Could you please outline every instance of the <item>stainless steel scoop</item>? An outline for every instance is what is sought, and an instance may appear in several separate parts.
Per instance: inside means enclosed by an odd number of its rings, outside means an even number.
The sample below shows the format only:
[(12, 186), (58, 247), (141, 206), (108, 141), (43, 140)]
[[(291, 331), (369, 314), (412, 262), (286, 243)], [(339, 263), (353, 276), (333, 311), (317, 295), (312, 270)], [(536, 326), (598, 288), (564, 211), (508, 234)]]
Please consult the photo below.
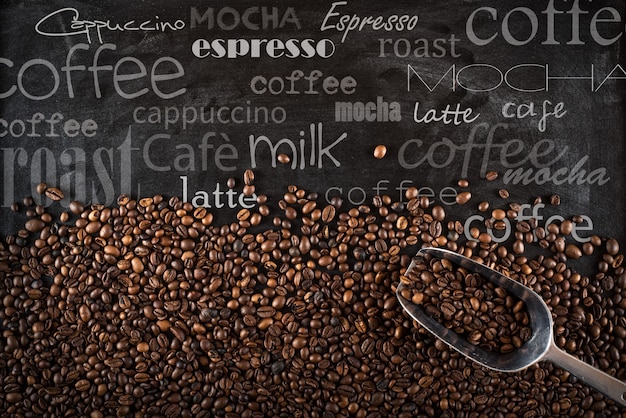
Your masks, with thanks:
[[(556, 346), (553, 336), (553, 323), (551, 314), (546, 304), (539, 295), (527, 287), (480, 263), (448, 250), (433, 248), (424, 248), (417, 253), (416, 258), (429, 254), (436, 258), (446, 259), (470, 271), (478, 274), (505, 289), (526, 303), (532, 331), (532, 337), (520, 347), (512, 352), (505, 354), (486, 351), (472, 344), (428, 315), (423, 308), (403, 297), (401, 291), (407, 287), (401, 281), (396, 293), (400, 303), (407, 313), (426, 329), (460, 353), (486, 367), (497, 371), (514, 372), (524, 369), (540, 361), (548, 360), (572, 373), (582, 381), (609, 397), (622, 406), (626, 406), (626, 384), (565, 352)], [(416, 267), (415, 258), (408, 267), (408, 272)]]

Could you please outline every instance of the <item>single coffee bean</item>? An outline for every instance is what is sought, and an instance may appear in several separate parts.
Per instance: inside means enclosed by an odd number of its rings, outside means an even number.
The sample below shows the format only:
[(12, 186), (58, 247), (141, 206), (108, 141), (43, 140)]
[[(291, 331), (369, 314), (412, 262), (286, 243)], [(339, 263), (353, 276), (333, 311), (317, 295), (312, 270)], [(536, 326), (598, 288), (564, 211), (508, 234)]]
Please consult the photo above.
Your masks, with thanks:
[(242, 193), (246, 196), (252, 196), (255, 192), (255, 186), (251, 184), (244, 185)]
[(149, 374), (147, 373), (137, 373), (134, 375), (134, 379), (136, 383), (145, 383), (149, 382), (151, 378)]
[(459, 193), (456, 197), (456, 203), (460, 205), (466, 204), (471, 198), (472, 196), (471, 192), (470, 192), (467, 191)]
[(154, 203), (154, 199), (151, 197), (146, 197), (139, 200), (139, 205), (144, 208), (146, 208), (150, 206)]
[(617, 255), (620, 250), (620, 246), (617, 240), (615, 239), (608, 239), (606, 243), (606, 250), (608, 254), (613, 256)]
[(38, 232), (42, 230), (46, 225), (46, 223), (40, 219), (31, 219), (27, 221), (26, 220), (25, 226), (24, 226), (27, 231), (32, 232)]
[(119, 206), (123, 206), (127, 205), (130, 201), (130, 197), (128, 195), (124, 194), (120, 195), (119, 195), (117, 199), (117, 203)]
[(118, 298), (118, 303), (121, 309), (126, 310), (124, 309), (129, 309), (132, 305), (132, 303), (129, 297), (125, 295), (120, 295)]
[(259, 317), (264, 318), (269, 318), (274, 316), (276, 312), (275, 308), (271, 306), (262, 306), (258, 308), (256, 312)]
[(248, 186), (252, 184), (254, 182), (255, 176), (253, 171), (249, 169), (248, 169), (244, 171), (243, 179), (244, 185)]
[(86, 379), (81, 379), (75, 383), (75, 387), (77, 391), (82, 392), (88, 391), (90, 389), (91, 385), (90, 381)]
[(576, 245), (574, 244), (567, 244), (566, 248), (565, 249), (565, 253), (569, 259), (577, 259), (583, 256), (582, 250)]
[(43, 195), (48, 187), (47, 184), (42, 182), (43, 183), (39, 183), (36, 187), (36, 192), (41, 195), (42, 193)]
[(45, 196), (54, 201), (58, 201), (63, 200), (64, 196), (63, 192), (59, 189), (55, 187), (47, 187), (44, 192)]
[(384, 145), (379, 145), (375, 147), (374, 152), (374, 156), (376, 159), (380, 159), (384, 158), (387, 152), (387, 147)]
[(498, 177), (498, 172), (494, 171), (490, 171), (488, 172), (487, 172), (485, 177), (487, 181), (493, 181), (497, 179)]

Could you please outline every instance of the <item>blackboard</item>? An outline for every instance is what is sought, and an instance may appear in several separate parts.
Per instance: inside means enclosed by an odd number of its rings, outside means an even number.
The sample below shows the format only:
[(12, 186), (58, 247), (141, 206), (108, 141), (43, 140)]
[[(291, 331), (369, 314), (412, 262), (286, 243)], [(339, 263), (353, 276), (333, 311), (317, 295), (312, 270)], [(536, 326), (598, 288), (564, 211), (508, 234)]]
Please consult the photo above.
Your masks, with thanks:
[[(32, 194), (40, 181), (67, 189), (66, 207), (71, 199), (111, 205), (121, 192), (138, 197), (155, 194), (182, 195), (184, 183), (190, 201), (201, 190), (211, 192), (248, 168), (256, 170), (259, 188), (279, 192), (292, 182), (321, 194), (329, 191), (357, 204), (368, 201), (378, 192), (403, 198), (399, 188), (428, 186), (440, 203), (440, 191), (458, 193), (457, 180), (466, 177), (473, 186), (476, 202), (493, 194), (481, 195), (486, 171), (499, 171), (501, 183), (519, 203), (530, 203), (537, 196), (561, 195), (560, 216), (588, 215), (596, 234), (624, 236), (623, 163), (624, 157), (622, 35), (618, 21), (624, 8), (617, 2), (591, 2), (579, 7), (536, 1), (519, 8), (459, 1), (453, 4), (396, 2), (392, 13), (404, 19), (374, 28), (365, 18), (389, 15), (389, 7), (349, 2), (259, 5), (243, 3), (236, 7), (214, 4), (144, 2), (132, 10), (114, 3), (8, 2), (2, 9), (2, 232), (14, 232), (10, 204)], [(381, 143), (389, 148), (385, 159), (373, 159), (372, 149)], [(290, 164), (276, 163), (275, 154), (291, 154)], [(363, 28), (346, 29), (351, 18)]]
[[(291, 184), (316, 194), (324, 206), (341, 197), (343, 209), (368, 205), (379, 195), (407, 204), (406, 190), (413, 187), (464, 225), (463, 238), (472, 241), (471, 226), (493, 235), (493, 241), (513, 240), (514, 222), (502, 233), (486, 228), (487, 212), (479, 210), (481, 201), (506, 209), (511, 202), (522, 206), (516, 221), (534, 219), (540, 227), (574, 218), (578, 221), (568, 242), (581, 246), (593, 237), (614, 238), (626, 246), (625, 132), (626, 64), (624, 59), (626, 7), (620, 0), (531, 0), (526, 2), (402, 0), (378, 3), (352, 0), (286, 2), (167, 1), (3, 0), (0, 10), (0, 231), (3, 241), (25, 227), (24, 198), (30, 197), (55, 216), (67, 211), (73, 201), (114, 207), (120, 194), (137, 200), (154, 195), (175, 196), (213, 213), (215, 225), (230, 223), (239, 210), (258, 206), (254, 197), (243, 195), (244, 171), (253, 170), (255, 190), (276, 207)], [(57, 202), (37, 192), (40, 182), (63, 191), (64, 198)], [(593, 274), (595, 265), (576, 265), (582, 271)], [(469, 191), (472, 199), (464, 203), (459, 195)], [(260, 228), (272, 228), (271, 216)], [(383, 156), (376, 153), (381, 145), (387, 150)]]

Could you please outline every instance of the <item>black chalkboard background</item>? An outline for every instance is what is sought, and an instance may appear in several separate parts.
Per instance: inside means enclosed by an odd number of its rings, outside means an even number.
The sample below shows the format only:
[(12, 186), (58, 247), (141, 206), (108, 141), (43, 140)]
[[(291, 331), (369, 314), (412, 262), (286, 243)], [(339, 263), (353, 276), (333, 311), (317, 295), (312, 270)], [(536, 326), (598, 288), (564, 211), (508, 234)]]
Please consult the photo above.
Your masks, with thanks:
[[(622, 47), (624, 40), (618, 23), (595, 24), (602, 39), (622, 38), (608, 46), (599, 45), (590, 30), (593, 14), (608, 6), (624, 14), (621, 2), (585, 2), (578, 27), (572, 28), (574, 14), (557, 14), (551, 36), (543, 0), (524, 4), (531, 14), (494, 2), (394, 2), (393, 7), (353, 2), (334, 5), (315, 2), (276, 3), (277, 28), (270, 18), (264, 30), (260, 13), (253, 16), (260, 28), (235, 22), (232, 12), (224, 13), (220, 22), (192, 24), (193, 16), (216, 15), (226, 3), (166, 2), (139, 2), (128, 8), (123, 2), (13, 2), (3, 3), (1, 16), (3, 64), (0, 73), (3, 93), (16, 84), (19, 72), (23, 68), (23, 90), (44, 100), (30, 100), (19, 90), (0, 100), (1, 116), (8, 124), (41, 113), (46, 119), (58, 111), (63, 117), (50, 138), (44, 121), (39, 124), (36, 138), (18, 122), (2, 140), (2, 233), (14, 233), (18, 223), (7, 207), (34, 192), (39, 181), (66, 188), (65, 207), (71, 199), (111, 204), (121, 192), (140, 197), (155, 194), (182, 195), (182, 176), (187, 176), (189, 200), (197, 190), (213, 191), (217, 182), (223, 189), (229, 176), (240, 180), (242, 171), (252, 166), (249, 140), (264, 135), (274, 143), (288, 137), (298, 147), (301, 132), (309, 145), (311, 126), (322, 125), (324, 147), (345, 136), (331, 151), (336, 163), (326, 157), (302, 169), (279, 163), (274, 167), (266, 144), (256, 148), (257, 188), (278, 198), (290, 182), (320, 194), (335, 186), (356, 203), (371, 199), (381, 179), (388, 195), (401, 197), (400, 184), (431, 188), (436, 194), (464, 178), (470, 181), (474, 204), (448, 209), (470, 216), (481, 199), (493, 200), (497, 188), (506, 187), (515, 201), (525, 204), (557, 192), (563, 202), (555, 213), (567, 217), (581, 213), (593, 220), (593, 233), (624, 238), (624, 152)], [(196, 39), (219, 39), (331, 40), (335, 52), (328, 58), (268, 58), (198, 58), (191, 52)], [(306, 76), (318, 69), (322, 77), (351, 78), (357, 83), (350, 93), (325, 94), (321, 80), (314, 83), (317, 94), (303, 94), (309, 87), (301, 78), (296, 85), (297, 94), (275, 93), (255, 94), (250, 84), (258, 75), (272, 81), (274, 90), (298, 69)], [(419, 16), (419, 23), (411, 31), (353, 30), (346, 35), (335, 29), (320, 30), (330, 10), (337, 14), (325, 22), (334, 27), (340, 15), (377, 16), (393, 13)], [(75, 13), (81, 21), (184, 23), (182, 30), (120, 32), (104, 29), (68, 36), (43, 36), (34, 29), (40, 20), (40, 32), (70, 31)], [(63, 71), (70, 49), (82, 43), (71, 58), (71, 65), (90, 67), (100, 47), (98, 65), (114, 66), (122, 60), (119, 74), (136, 72), (140, 62), (148, 74), (137, 81), (120, 81), (120, 89), (130, 93), (148, 89), (146, 93), (129, 100), (115, 91), (111, 69), (99, 70), (97, 77), (101, 97), (97, 97), (93, 72), (84, 68), (70, 71), (74, 98), (68, 94), (67, 72)], [(401, 121), (336, 121), (335, 102), (364, 103), (379, 101), (401, 107)], [(237, 106), (253, 112), (260, 107), (275, 114), (276, 121), (182, 123), (183, 113)], [(150, 86), (150, 72), (156, 60), (170, 56), (185, 74), (174, 80), (160, 82), (164, 93), (186, 90), (170, 100), (159, 97)], [(533, 104), (540, 113), (546, 100), (550, 113), (560, 101), (565, 114), (560, 118), (548, 117), (544, 132), (537, 128), (541, 117), (503, 118), (502, 109), (506, 103)], [(414, 122), (414, 104), (419, 103), (419, 118), (430, 109), (471, 108), (473, 123)], [(501, 145), (512, 141), (510, 152), (522, 143), (524, 148), (507, 162), (533, 174), (527, 182), (505, 184)], [(92, 137), (62, 135), (59, 130), (68, 119), (96, 121), (98, 129)], [(181, 115), (177, 123), (140, 123), (157, 112)], [(467, 22), (476, 10), (472, 26), (478, 39), (496, 38), (486, 46), (476, 45), (468, 38)], [(222, 167), (216, 164), (215, 151), (226, 143), (238, 158), (222, 160)], [(378, 143), (388, 146), (388, 155), (382, 160), (373, 159), (372, 150)], [(492, 128), (494, 147), (466, 149), (469, 141), (484, 145)], [(501, 177), (486, 189), (485, 170), (497, 170)], [(503, 27), (517, 40), (529, 42), (518, 46), (504, 40)], [(158, 67), (161, 72), (176, 71), (172, 59)], [(233, 9), (240, 15), (257, 3), (242, 3)], [(528, 15), (537, 17), (537, 30), (534, 36)], [(572, 9), (564, 1), (554, 6), (563, 12)], [(210, 144), (203, 162), (201, 143)], [(550, 176), (574, 177), (555, 183)], [(510, 86), (541, 91), (521, 93)], [(544, 80), (548, 77), (573, 77), (567, 80)], [(58, 88), (54, 90), (54, 68), (58, 76)], [(285, 144), (277, 152), (292, 154)], [(533, 151), (544, 155), (532, 162)], [(543, 217), (555, 210), (547, 205)], [(454, 85), (453, 70), (460, 85)], [(612, 79), (602, 82), (613, 70)]]
[[(67, 210), (72, 200), (114, 206), (120, 193), (139, 198), (156, 195), (180, 196), (197, 205), (206, 205), (215, 216), (214, 224), (230, 224), (242, 204), (243, 172), (254, 170), (256, 193), (267, 195), (274, 208), (292, 183), (319, 195), (320, 200), (342, 197), (345, 207), (369, 204), (378, 193), (406, 203), (404, 191), (415, 186), (454, 219), (467, 220), (488, 216), (478, 210), (479, 201), (506, 208), (511, 201), (528, 206), (520, 214), (535, 217), (538, 223), (581, 216), (581, 230), (567, 239), (585, 243), (590, 236), (613, 237), (626, 246), (625, 132), (626, 64), (624, 57), (626, 6), (621, 0), (437, 1), (312, 1), (292, 2), (160, 1), (3, 0), (0, 6), (0, 232), (3, 240), (24, 228), (25, 212), (11, 209), (29, 195), (55, 215)], [(264, 39), (258, 58), (251, 52), (232, 57), (219, 57), (224, 44), (251, 45)], [(386, 20), (392, 15), (407, 16), (404, 28), (374, 28), (366, 18)], [(61, 188), (66, 198), (56, 203), (36, 193), (38, 183)], [(340, 30), (343, 17), (365, 23), (361, 29)], [(453, 196), (466, 190), (473, 194), (468, 204), (458, 204)], [(381, 144), (387, 147), (385, 158), (374, 158), (374, 149)], [(594, 274), (594, 266), (571, 263), (582, 271)], [(498, 172), (497, 180), (486, 181), (487, 172)], [(226, 195), (230, 178), (235, 179), (234, 191)], [(507, 189), (510, 199), (500, 198), (498, 189)], [(286, 154), (290, 161), (279, 162), (278, 154)], [(271, 215), (263, 226), (271, 229)], [(558, 195), (560, 205), (549, 204)], [(145, 30), (122, 30), (140, 26)]]

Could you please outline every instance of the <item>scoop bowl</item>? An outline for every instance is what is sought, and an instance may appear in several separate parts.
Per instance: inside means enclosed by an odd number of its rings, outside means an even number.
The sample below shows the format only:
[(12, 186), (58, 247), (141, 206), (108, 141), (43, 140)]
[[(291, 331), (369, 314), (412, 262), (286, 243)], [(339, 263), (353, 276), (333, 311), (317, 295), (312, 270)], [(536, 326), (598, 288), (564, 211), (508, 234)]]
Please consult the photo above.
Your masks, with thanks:
[(401, 281), (396, 292), (399, 302), (406, 312), (421, 325), (452, 348), (472, 360), (488, 368), (503, 372), (518, 372), (540, 361), (550, 361), (572, 373), (582, 381), (609, 397), (622, 406), (626, 406), (626, 384), (612, 376), (601, 371), (560, 349), (554, 342), (552, 315), (547, 305), (537, 293), (518, 282), (476, 261), (451, 251), (437, 248), (424, 248), (419, 251), (407, 269), (407, 275), (425, 255), (447, 260), (469, 271), (477, 274), (503, 288), (525, 303), (528, 311), (532, 333), (532, 337), (520, 347), (509, 353), (503, 354), (484, 350), (478, 346), (471, 344), (464, 338), (427, 314), (423, 308), (402, 296), (402, 292), (407, 286)]

